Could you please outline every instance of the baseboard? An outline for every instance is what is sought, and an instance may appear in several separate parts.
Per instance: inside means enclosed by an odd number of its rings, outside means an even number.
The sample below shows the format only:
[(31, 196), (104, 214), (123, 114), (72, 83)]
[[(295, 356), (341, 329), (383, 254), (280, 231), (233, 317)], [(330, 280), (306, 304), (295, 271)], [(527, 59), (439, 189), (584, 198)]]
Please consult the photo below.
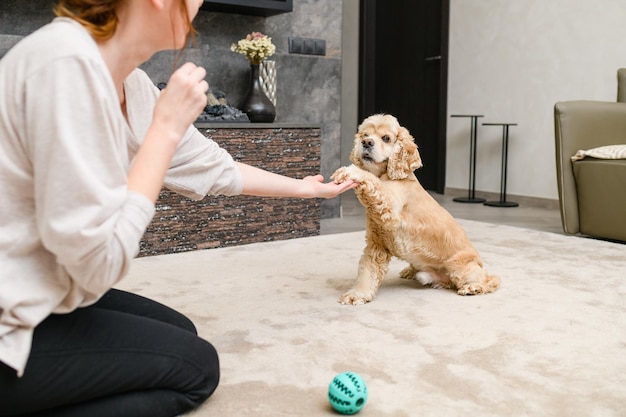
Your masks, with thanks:
[[(559, 209), (559, 203), (558, 199), (551, 199), (534, 197), (508, 194), (507, 192), (507, 201), (516, 202), (523, 206), (550, 209)], [(444, 191), (445, 194), (453, 197), (468, 197), (468, 189), (462, 189), (446, 187)], [(500, 193), (481, 191), (475, 190), (475, 197), (480, 198), (484, 198), (489, 201), (497, 201), (500, 197)]]

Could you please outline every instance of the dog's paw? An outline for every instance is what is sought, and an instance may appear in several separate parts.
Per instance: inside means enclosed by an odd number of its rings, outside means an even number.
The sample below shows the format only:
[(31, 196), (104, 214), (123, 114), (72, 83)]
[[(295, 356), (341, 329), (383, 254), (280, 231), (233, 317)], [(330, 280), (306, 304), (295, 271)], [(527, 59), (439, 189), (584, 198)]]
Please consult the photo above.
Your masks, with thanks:
[(360, 169), (352, 165), (345, 167), (345, 166), (338, 169), (331, 175), (331, 179), (332, 179), (337, 183), (342, 183), (347, 181), (352, 180), (358, 183), (362, 182), (362, 175), (360, 175)]
[(350, 179), (350, 175), (347, 167), (341, 167), (334, 172), (331, 177), (336, 183), (341, 183), (345, 182)]
[(368, 296), (351, 289), (342, 295), (338, 301), (342, 304), (347, 305), (360, 305), (365, 304), (372, 300), (374, 296)]
[(484, 294), (487, 292), (485, 288), (482, 284), (478, 283), (469, 283), (460, 287), (457, 292), (458, 295), (466, 296), (467, 295), (475, 295)]

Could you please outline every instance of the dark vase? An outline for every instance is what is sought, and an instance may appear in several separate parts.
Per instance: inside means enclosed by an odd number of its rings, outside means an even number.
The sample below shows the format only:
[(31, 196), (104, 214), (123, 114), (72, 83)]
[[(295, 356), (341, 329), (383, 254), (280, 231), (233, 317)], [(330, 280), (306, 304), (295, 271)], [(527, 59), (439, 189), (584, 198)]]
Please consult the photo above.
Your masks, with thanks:
[(275, 106), (266, 95), (262, 89), (261, 84), (259, 79), (260, 65), (251, 64), (250, 79), (250, 86), (246, 96), (241, 106), (241, 110), (246, 113), (250, 121), (256, 123), (270, 123), (274, 121), (276, 116)]

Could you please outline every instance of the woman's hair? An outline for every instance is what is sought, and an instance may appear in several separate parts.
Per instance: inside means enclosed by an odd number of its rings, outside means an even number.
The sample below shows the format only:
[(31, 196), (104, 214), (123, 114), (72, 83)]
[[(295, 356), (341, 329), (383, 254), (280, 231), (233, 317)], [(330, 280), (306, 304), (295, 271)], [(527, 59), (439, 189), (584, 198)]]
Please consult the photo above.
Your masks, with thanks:
[(54, 11), (57, 16), (71, 18), (82, 24), (91, 34), (96, 40), (105, 40), (112, 37), (117, 27), (118, 19), (115, 11), (118, 6), (123, 0), (59, 0), (57, 5)]
[[(91, 34), (97, 40), (105, 40), (111, 38), (116, 30), (118, 22), (118, 18), (116, 14), (116, 10), (122, 2), (128, 0), (59, 0), (54, 10), (55, 16), (72, 18), (83, 25)], [(191, 38), (194, 43), (196, 32), (189, 18), (186, 5), (186, 0), (180, 0), (181, 12), (189, 28), (187, 39)]]

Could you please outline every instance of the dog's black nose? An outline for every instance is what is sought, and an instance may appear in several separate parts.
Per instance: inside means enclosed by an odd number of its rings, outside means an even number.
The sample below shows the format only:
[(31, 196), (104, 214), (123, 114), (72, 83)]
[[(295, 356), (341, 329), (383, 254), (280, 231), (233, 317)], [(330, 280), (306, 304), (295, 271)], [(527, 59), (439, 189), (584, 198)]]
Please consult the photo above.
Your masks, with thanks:
[(370, 148), (374, 146), (374, 140), (369, 138), (363, 138), (362, 141), (362, 146), (366, 149)]

